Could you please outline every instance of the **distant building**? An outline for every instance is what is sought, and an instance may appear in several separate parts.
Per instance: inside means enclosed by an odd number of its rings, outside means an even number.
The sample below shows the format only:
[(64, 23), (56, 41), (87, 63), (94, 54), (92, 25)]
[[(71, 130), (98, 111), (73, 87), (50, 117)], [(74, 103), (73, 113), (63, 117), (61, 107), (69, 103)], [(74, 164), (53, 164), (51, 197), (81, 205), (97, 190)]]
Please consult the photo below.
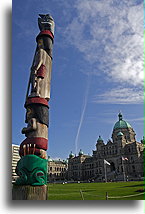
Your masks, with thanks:
[[(62, 181), (63, 181), (67, 180), (68, 176), (67, 175), (68, 168), (68, 164), (67, 160), (63, 160), (63, 161), (59, 159), (60, 160), (52, 160), (49, 156), (48, 159), (48, 175), (49, 173), (48, 180), (49, 182)], [(18, 145), (16, 145), (12, 144), (12, 181), (15, 181), (18, 177), (18, 176), (15, 171), (17, 164), (18, 161), (20, 160), (19, 151), (20, 146)]]
[(60, 160), (52, 160), (49, 156), (48, 158), (48, 182), (66, 181), (68, 178), (67, 172), (68, 170), (68, 165), (67, 160), (63, 160), (63, 161), (59, 159)]
[(15, 171), (17, 165), (17, 161), (18, 162), (20, 158), (19, 153), (19, 147), (21, 146), (13, 144), (12, 145), (12, 181), (16, 180), (17, 176), (18, 177)]
[[(130, 124), (123, 119), (121, 113), (118, 114), (119, 120), (115, 123), (112, 134), (112, 140), (108, 140), (106, 145), (100, 135), (96, 144), (96, 150), (93, 151), (93, 155), (91, 156), (83, 154), (81, 149), (78, 156), (74, 156), (72, 152), (70, 153), (68, 161), (68, 180), (72, 180), (77, 181), (79, 180), (86, 181), (90, 180), (95, 181), (105, 181), (105, 173), (106, 171), (108, 181), (119, 180), (133, 180), (140, 179), (144, 176), (143, 163), (143, 154), (144, 148), (143, 139), (141, 142), (137, 142), (135, 138), (135, 133), (133, 129)], [(104, 166), (104, 159), (111, 165), (105, 164)]]
[[(136, 180), (144, 178), (144, 147), (145, 139), (141, 140), (141, 142), (137, 142), (135, 136), (135, 132), (129, 123), (124, 120), (121, 113), (118, 114), (119, 120), (115, 123), (112, 134), (112, 140), (110, 140), (105, 144), (101, 136), (100, 135), (96, 143), (96, 150), (93, 150), (92, 156), (84, 154), (82, 150), (80, 150), (78, 156), (74, 155), (71, 151), (68, 160), (53, 160), (48, 156), (48, 182), (54, 182), (77, 181), (97, 181), (95, 182), (105, 181), (105, 171), (107, 176), (107, 181), (111, 181), (132, 180)], [(18, 177), (15, 172), (18, 160), (20, 159), (19, 152), (19, 145), (12, 144), (12, 180), (14, 181)], [(104, 160), (108, 162), (109, 164), (104, 165)]]
[(94, 176), (94, 172), (93, 157), (92, 157), (88, 155), (84, 155), (82, 150), (81, 149), (78, 155), (79, 156), (73, 156), (75, 155), (71, 152), (69, 156), (68, 163), (68, 180), (80, 181), (81, 180), (87, 180), (92, 177)]

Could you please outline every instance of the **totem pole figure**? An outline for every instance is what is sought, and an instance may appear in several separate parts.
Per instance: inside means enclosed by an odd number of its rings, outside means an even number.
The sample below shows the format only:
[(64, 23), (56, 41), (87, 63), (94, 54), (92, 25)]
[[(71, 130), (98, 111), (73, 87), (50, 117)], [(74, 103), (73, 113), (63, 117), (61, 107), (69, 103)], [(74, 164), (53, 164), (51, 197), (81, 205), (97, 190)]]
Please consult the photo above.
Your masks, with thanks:
[(54, 35), (54, 21), (52, 17), (48, 14), (45, 15), (39, 14), (40, 18), (38, 18), (38, 24), (40, 32), (36, 38), (37, 45), (33, 61), (31, 68), (30, 76), (28, 86), (25, 103), (26, 113), (26, 119), (27, 127), (22, 128), (22, 134), (25, 134), (26, 138), (20, 145), (19, 153), (21, 158), (18, 162), (16, 169), (16, 172), (19, 177), (16, 182), (17, 185), (22, 185), (41, 186), (47, 184), (47, 172), (48, 160), (46, 151), (48, 147), (48, 136), (49, 114), (49, 109), (48, 102), (50, 98), (50, 84), (51, 80), (52, 60), (52, 51)]

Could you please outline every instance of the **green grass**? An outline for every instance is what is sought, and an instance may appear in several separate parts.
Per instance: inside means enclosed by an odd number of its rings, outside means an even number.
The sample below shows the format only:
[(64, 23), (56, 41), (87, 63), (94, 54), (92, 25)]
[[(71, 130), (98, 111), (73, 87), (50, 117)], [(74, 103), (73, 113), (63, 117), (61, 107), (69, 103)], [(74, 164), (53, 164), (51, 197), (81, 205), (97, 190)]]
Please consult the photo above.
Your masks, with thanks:
[[(142, 181), (138, 181), (134, 182), (122, 182), (102, 183), (84, 183), (62, 184), (48, 184), (48, 200), (83, 200), (82, 197), (85, 200), (106, 200), (106, 192), (108, 192), (108, 196), (111, 197), (119, 196), (120, 198), (110, 198), (107, 200), (144, 200), (144, 194), (136, 196), (123, 198), (122, 199), (121, 196), (125, 196), (139, 194), (138, 190), (143, 189), (144, 187), (144, 182)], [(80, 189), (82, 191), (82, 195), (80, 191)]]

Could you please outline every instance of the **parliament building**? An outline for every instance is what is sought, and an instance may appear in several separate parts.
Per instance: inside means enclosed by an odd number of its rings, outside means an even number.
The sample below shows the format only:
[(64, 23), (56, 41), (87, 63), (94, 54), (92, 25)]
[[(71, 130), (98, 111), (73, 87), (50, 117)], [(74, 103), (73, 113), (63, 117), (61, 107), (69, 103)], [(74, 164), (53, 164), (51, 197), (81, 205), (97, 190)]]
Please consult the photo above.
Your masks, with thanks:
[(109, 181), (119, 181), (123, 180), (127, 181), (132, 180), (138, 180), (143, 179), (144, 175), (143, 163), (144, 141), (144, 137), (142, 141), (137, 143), (135, 136), (135, 132), (130, 124), (124, 120), (122, 115), (120, 112), (118, 116), (119, 117), (118, 121), (115, 123), (112, 134), (112, 140), (110, 140), (105, 144), (101, 136), (100, 135), (96, 143), (96, 150), (94, 150), (92, 156), (85, 155), (81, 149), (77, 157), (71, 152), (68, 159), (68, 181), (90, 181), (102, 182), (106, 180)]
[[(137, 142), (135, 136), (135, 132), (132, 127), (127, 121), (123, 120), (123, 116), (120, 112), (118, 116), (118, 121), (114, 124), (112, 135), (112, 139), (105, 143), (100, 135), (96, 143), (96, 148), (91, 156), (84, 154), (82, 150), (80, 150), (77, 156), (71, 152), (66, 160), (53, 160), (48, 156), (48, 182), (77, 182), (81, 181), (86, 182), (93, 182), (116, 181), (121, 181), (142, 180), (144, 176), (144, 147), (145, 139), (143, 138), (141, 142)], [(17, 162), (20, 158), (19, 153), (19, 145), (12, 145), (12, 173), (13, 181), (17, 177), (15, 173), (15, 169)]]

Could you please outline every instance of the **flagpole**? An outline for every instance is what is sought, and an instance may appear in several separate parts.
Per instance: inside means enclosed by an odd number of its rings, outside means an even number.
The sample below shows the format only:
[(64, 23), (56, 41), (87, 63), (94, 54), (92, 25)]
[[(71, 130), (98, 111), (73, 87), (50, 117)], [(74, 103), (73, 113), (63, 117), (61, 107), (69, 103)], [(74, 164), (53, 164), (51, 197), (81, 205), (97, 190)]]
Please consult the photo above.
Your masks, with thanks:
[(104, 160), (104, 165), (105, 177), (105, 181), (107, 184), (107, 178), (106, 169), (106, 165)]
[(122, 164), (123, 170), (124, 182), (126, 181), (125, 169), (123, 161), (123, 156), (122, 158)]

